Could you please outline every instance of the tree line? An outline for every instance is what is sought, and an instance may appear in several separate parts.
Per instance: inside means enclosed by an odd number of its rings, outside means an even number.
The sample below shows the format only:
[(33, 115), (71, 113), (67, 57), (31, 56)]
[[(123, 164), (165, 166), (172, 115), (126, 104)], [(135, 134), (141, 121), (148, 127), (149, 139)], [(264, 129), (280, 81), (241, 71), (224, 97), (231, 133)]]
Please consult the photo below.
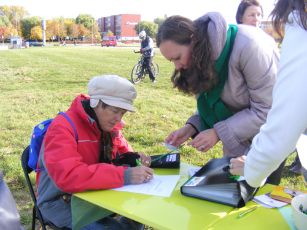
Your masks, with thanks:
[[(10, 37), (17, 36), (27, 39), (42, 40), (42, 34), (43, 30), (42, 25), (43, 18), (37, 16), (29, 17), (29, 13), (22, 7), (18, 6), (0, 6), (0, 38), (5, 39), (9, 39)], [(46, 20), (46, 40), (52, 41), (56, 40), (71, 39), (77, 39), (92, 38), (99, 39), (100, 35), (98, 31), (98, 27), (97, 23), (94, 18), (90, 15), (86, 14), (81, 14), (76, 18), (65, 18), (61, 17), (50, 20)]]
[[(66, 18), (60, 17), (45, 21), (46, 25), (46, 40), (50, 41), (71, 40), (79, 39), (80, 40), (101, 40), (101, 35), (96, 20), (90, 14), (81, 14), (74, 18)], [(42, 24), (43, 18), (36, 16), (29, 17), (29, 14), (25, 8), (20, 6), (0, 6), (0, 39), (5, 40), (15, 36), (21, 37), (26, 40), (30, 39), (35, 40), (42, 40)], [(165, 18), (156, 18), (154, 22), (144, 21), (139, 22), (135, 27), (136, 33), (141, 30), (145, 30), (149, 36), (154, 38), (156, 34), (159, 25), (163, 22)], [(108, 35), (113, 32), (108, 31)]]

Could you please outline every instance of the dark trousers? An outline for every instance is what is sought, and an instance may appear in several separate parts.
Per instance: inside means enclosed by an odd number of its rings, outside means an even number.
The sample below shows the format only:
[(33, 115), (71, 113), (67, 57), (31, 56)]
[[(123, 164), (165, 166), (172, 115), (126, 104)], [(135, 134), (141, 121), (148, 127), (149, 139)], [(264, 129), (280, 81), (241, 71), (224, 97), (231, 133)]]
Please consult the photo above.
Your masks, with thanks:
[(153, 72), (151, 68), (152, 58), (153, 57), (144, 57), (144, 64), (143, 62), (144, 68), (146, 68), (149, 75), (150, 80), (153, 81), (155, 80), (155, 77)]
[(282, 171), (285, 165), (286, 161), (285, 159), (276, 170), (267, 178), (266, 183), (272, 184), (275, 185), (279, 185), (280, 181), (281, 181)]

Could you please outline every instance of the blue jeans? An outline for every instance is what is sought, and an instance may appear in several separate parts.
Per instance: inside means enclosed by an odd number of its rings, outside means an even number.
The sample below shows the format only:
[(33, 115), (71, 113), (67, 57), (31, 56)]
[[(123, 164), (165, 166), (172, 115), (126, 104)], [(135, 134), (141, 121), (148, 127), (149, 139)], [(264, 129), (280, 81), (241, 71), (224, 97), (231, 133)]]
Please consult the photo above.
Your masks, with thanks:
[(92, 223), (81, 228), (81, 230), (142, 230), (144, 229), (144, 225), (141, 224), (125, 217), (119, 217), (117, 221), (115, 218), (110, 217), (106, 217), (106, 218), (100, 220)]

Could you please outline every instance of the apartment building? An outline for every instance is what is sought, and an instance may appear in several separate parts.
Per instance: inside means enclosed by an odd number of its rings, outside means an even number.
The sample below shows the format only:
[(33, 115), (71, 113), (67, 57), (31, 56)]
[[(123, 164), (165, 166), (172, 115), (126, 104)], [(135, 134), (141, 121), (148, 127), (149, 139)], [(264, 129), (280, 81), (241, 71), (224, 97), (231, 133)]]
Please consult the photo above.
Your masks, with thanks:
[(118, 39), (123, 40), (133, 40), (138, 39), (138, 33), (135, 29), (135, 27), (141, 20), (141, 15), (137, 14), (120, 14), (118, 15), (114, 15), (106, 17), (99, 18), (98, 20), (98, 24), (100, 32), (103, 35), (107, 34), (110, 30)]

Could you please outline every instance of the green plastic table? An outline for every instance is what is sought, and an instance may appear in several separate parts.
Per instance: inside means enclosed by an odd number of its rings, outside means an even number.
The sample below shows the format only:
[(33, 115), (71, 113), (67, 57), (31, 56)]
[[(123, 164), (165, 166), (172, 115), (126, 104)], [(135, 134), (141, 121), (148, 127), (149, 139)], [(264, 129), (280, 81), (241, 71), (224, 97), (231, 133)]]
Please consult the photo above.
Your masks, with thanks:
[[(166, 175), (171, 175), (180, 174), (181, 177), (170, 197), (164, 197), (117, 191), (111, 190), (103, 190), (83, 192), (74, 194), (72, 198), (72, 221), (73, 229), (77, 230), (85, 225), (102, 218), (112, 213), (116, 213), (157, 229), (168, 229), (172, 230), (189, 229), (193, 230), (202, 229), (259, 229), (263, 230), (268, 229), (294, 229), (291, 220), (288, 206), (283, 213), (276, 209), (267, 209), (260, 206), (254, 211), (241, 218), (237, 218), (238, 214), (248, 208), (257, 204), (251, 201), (244, 207), (239, 209), (224, 205), (199, 199), (183, 196), (180, 192), (180, 187), (188, 178), (188, 164), (182, 163), (180, 169), (155, 169), (155, 174)], [(272, 190), (272, 185), (267, 185), (259, 190), (257, 195), (266, 193)]]

